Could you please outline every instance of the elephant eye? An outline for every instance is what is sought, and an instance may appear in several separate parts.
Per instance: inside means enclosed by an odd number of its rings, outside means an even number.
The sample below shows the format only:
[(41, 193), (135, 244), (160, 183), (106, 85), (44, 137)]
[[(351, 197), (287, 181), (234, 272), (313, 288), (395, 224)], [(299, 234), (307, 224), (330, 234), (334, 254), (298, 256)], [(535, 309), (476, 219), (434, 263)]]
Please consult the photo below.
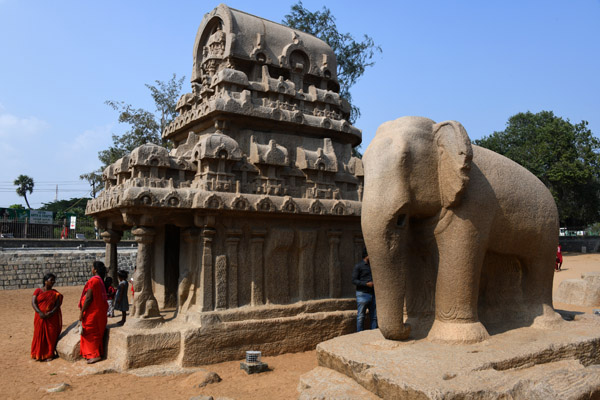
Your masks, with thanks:
[(398, 216), (397, 221), (397, 226), (402, 227), (404, 225), (406, 218), (406, 214), (402, 214)]

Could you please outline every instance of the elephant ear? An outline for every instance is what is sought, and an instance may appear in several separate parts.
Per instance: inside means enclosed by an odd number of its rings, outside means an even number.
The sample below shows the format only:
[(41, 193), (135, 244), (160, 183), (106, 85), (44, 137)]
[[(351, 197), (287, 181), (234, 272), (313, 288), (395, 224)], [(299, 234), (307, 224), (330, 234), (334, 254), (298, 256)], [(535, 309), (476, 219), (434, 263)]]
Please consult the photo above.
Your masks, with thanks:
[(438, 173), (440, 193), (443, 208), (455, 206), (459, 204), (461, 197), (468, 184), (473, 154), (471, 142), (464, 127), (458, 121), (444, 121), (433, 126), (433, 132), (435, 136), (438, 148)]

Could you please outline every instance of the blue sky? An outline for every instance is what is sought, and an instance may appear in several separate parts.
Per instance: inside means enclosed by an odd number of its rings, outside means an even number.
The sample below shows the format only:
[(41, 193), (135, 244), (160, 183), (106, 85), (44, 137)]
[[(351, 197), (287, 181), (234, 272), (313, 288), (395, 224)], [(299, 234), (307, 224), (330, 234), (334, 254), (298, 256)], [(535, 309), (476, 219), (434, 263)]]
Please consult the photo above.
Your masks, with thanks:
[[(363, 115), (355, 125), (363, 131), (363, 150), (368, 146), (378, 126), (383, 122), (407, 115), (425, 116), (438, 121), (453, 119), (461, 122), (473, 140), (505, 128), (506, 120), (517, 112), (549, 110), (576, 123), (586, 119), (597, 137), (600, 132), (600, 0), (488, 1), (327, 1), (337, 20), (338, 29), (359, 38), (368, 33), (384, 50), (351, 91)], [(100, 167), (96, 153), (112, 144), (111, 133), (123, 133), (127, 127), (117, 123), (118, 114), (103, 103), (107, 100), (121, 100), (138, 107), (153, 109), (153, 104), (145, 83), (169, 79), (173, 73), (186, 77), (185, 92), (190, 91), (189, 81), (195, 36), (204, 14), (216, 7), (221, 1), (82, 1), (0, 0), (0, 207), (25, 203), (15, 192), (12, 182), (20, 173), (33, 177), (36, 185), (29, 199), (33, 209), (55, 199), (58, 184), (58, 199), (86, 196), (90, 189), (78, 176)], [(228, 1), (230, 6), (279, 23), (295, 1), (254, 1)], [(302, 3), (310, 10), (320, 9), (324, 2), (308, 0)]]

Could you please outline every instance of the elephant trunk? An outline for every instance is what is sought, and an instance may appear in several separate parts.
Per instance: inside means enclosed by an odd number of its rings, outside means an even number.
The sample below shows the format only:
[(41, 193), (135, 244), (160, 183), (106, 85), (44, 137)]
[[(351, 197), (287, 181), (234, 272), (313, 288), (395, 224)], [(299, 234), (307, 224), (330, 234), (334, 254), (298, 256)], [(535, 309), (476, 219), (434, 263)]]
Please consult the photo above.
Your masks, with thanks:
[(391, 340), (400, 340), (407, 339), (410, 333), (410, 326), (404, 323), (404, 302), (405, 298), (408, 262), (408, 229), (409, 219), (406, 214), (398, 214), (390, 218), (386, 218), (377, 210), (370, 211), (368, 206), (363, 208), (362, 218), (361, 222), (365, 243), (368, 250), (377, 304), (377, 316), (379, 328), (384, 337)]

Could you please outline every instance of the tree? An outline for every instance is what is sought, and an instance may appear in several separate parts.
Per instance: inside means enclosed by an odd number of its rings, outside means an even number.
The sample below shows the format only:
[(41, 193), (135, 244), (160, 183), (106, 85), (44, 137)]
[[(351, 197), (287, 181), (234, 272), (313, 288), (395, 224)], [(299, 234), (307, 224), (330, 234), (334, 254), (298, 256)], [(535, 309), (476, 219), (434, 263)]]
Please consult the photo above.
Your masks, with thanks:
[(92, 188), (90, 193), (94, 199), (97, 193), (101, 191), (104, 187), (104, 183), (102, 179), (102, 168), (97, 170), (89, 173), (81, 174), (79, 178), (88, 182)]
[(147, 143), (168, 144), (162, 141), (161, 135), (165, 128), (176, 116), (175, 108), (185, 77), (178, 79), (174, 73), (172, 77), (168, 82), (156, 81), (156, 86), (146, 84), (145, 86), (150, 90), (156, 106), (156, 114), (140, 108), (136, 108), (123, 102), (111, 101), (106, 101), (107, 105), (119, 112), (119, 122), (129, 124), (132, 128), (120, 136), (112, 134), (113, 144), (107, 149), (99, 152), (99, 160), (106, 166), (110, 165), (136, 148)]
[(19, 196), (23, 197), (26, 203), (28, 208), (31, 209), (30, 205), (27, 198), (27, 192), (32, 193), (34, 186), (34, 182), (32, 178), (26, 175), (19, 175), (17, 179), (13, 182), (17, 187), (16, 192)]
[(85, 217), (85, 209), (87, 202), (91, 198), (87, 197), (80, 198), (72, 198), (69, 200), (60, 200), (54, 201), (47, 203), (43, 203), (43, 206), (39, 209), (46, 211), (50, 211), (54, 212), (56, 219), (62, 219), (66, 218), (67, 211), (68, 213), (73, 214), (79, 218)]
[(550, 111), (542, 111), (536, 114), (530, 112), (517, 114), (509, 118), (505, 130), (493, 133), (489, 136), (473, 142), (503, 155), (522, 165), (539, 178), (549, 189), (554, 197), (559, 211), (561, 223), (568, 226), (586, 226), (600, 220), (600, 142), (587, 127), (587, 120), (576, 124), (556, 116)]
[(332, 49), (336, 55), (338, 67), (338, 80), (340, 84), (340, 95), (351, 104), (350, 122), (354, 124), (360, 115), (360, 111), (358, 107), (352, 104), (350, 89), (364, 73), (366, 68), (374, 65), (373, 58), (377, 52), (382, 53), (381, 47), (376, 45), (371, 37), (364, 35), (364, 41), (357, 42), (350, 33), (340, 33), (337, 29), (334, 17), (329, 9), (324, 6), (321, 11), (312, 12), (303, 7), (301, 0), (296, 4), (292, 5), (290, 14), (285, 15), (282, 23), (290, 27), (313, 35), (327, 43)]

